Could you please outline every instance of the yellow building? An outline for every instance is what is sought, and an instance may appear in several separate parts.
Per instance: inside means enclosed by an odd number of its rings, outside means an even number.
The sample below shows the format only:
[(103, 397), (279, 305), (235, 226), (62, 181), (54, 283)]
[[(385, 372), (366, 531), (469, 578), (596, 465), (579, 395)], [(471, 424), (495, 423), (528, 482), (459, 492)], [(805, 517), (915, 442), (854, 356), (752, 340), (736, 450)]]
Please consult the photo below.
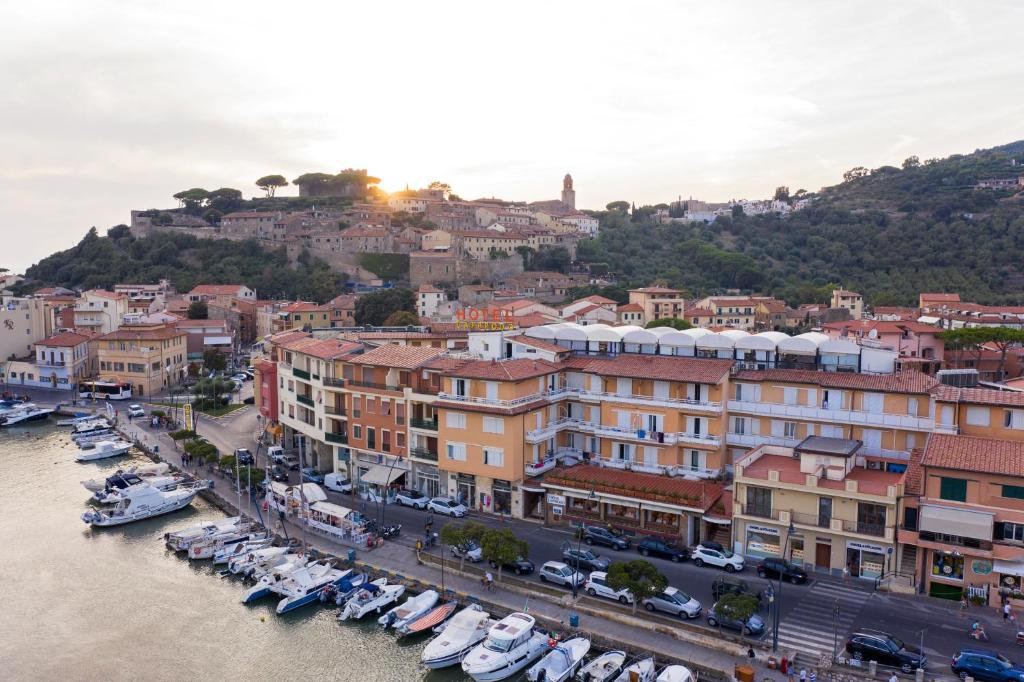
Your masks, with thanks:
[(850, 311), (851, 319), (858, 320), (863, 317), (863, 298), (860, 293), (838, 289), (832, 291), (830, 308), (842, 308)]
[(171, 325), (123, 325), (117, 330), (98, 337), (97, 346), (100, 379), (131, 383), (134, 396), (150, 396), (180, 382), (185, 377), (187, 358), (186, 333), (178, 330)]
[(639, 305), (644, 310), (642, 319), (644, 324), (655, 319), (666, 318), (682, 318), (685, 307), (685, 301), (682, 291), (664, 287), (653, 286), (629, 290), (629, 303)]

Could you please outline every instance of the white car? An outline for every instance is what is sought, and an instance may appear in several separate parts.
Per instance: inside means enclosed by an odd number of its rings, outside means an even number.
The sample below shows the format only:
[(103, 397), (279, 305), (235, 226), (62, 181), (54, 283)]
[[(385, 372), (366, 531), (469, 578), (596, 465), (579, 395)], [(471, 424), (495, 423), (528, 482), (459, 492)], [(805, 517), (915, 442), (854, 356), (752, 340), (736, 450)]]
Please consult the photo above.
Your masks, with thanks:
[(345, 475), (336, 473), (327, 473), (324, 478), (324, 487), (330, 490), (343, 493), (351, 493), (352, 489), (352, 483)]
[(578, 586), (582, 585), (586, 580), (582, 573), (575, 571), (565, 563), (556, 561), (549, 561), (542, 566), (538, 574), (541, 581), (567, 586), (571, 587), (574, 583)]
[(691, 558), (695, 566), (699, 567), (705, 564), (722, 568), (728, 572), (738, 572), (744, 570), (744, 558), (726, 549), (719, 549), (710, 547), (703, 545), (698, 545), (691, 550)]
[(589, 574), (588, 580), (584, 583), (584, 590), (591, 596), (598, 596), (616, 600), (623, 604), (629, 604), (633, 602), (634, 598), (632, 594), (628, 589), (614, 590), (607, 584), (607, 572), (594, 571)]
[(137, 404), (133, 404), (129, 406), (128, 411), (129, 416), (133, 418), (144, 417), (145, 413), (144, 409), (141, 405)]
[(457, 558), (463, 558), (472, 563), (477, 563), (482, 561), (482, 548), (475, 542), (471, 540), (467, 543), (463, 545), (451, 545), (449, 548), (453, 556)]
[(649, 611), (660, 610), (686, 619), (698, 618), (702, 612), (702, 607), (699, 601), (674, 587), (666, 587), (662, 594), (643, 600), (642, 604)]
[(395, 498), (396, 503), (402, 506), (408, 506), (422, 510), (426, 508), (430, 500), (425, 494), (417, 490), (404, 488), (406, 489), (400, 489)]
[(427, 506), (431, 511), (454, 517), (464, 517), (467, 512), (467, 508), (456, 500), (449, 498), (437, 497), (430, 500)]

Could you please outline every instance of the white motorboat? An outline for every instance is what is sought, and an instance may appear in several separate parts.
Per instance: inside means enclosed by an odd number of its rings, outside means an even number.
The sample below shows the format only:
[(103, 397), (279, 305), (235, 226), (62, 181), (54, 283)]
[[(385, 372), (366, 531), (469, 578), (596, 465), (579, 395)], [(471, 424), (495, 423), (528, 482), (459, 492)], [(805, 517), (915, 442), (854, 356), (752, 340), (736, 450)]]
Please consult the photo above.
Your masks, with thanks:
[(126, 494), (113, 507), (100, 511), (90, 511), (82, 514), (82, 520), (93, 526), (112, 526), (121, 525), (165, 514), (181, 509), (190, 504), (199, 491), (209, 486), (209, 481), (199, 481), (191, 486), (178, 488), (170, 491), (163, 491), (144, 483), (129, 487), (130, 494)]
[(245, 541), (262, 541), (267, 539), (266, 532), (258, 531), (248, 524), (241, 524), (236, 530), (208, 538), (193, 544), (188, 551), (188, 559), (193, 560), (200, 560), (211, 559), (220, 549)]
[(330, 586), (321, 592), (320, 599), (321, 603), (327, 604), (331, 603), (338, 607), (342, 607), (346, 604), (348, 600), (355, 596), (363, 585), (369, 583), (369, 577), (367, 573), (363, 572), (349, 577), (350, 588), (346, 590)]
[(591, 643), (589, 639), (582, 637), (575, 637), (558, 644), (527, 671), (527, 679), (531, 682), (563, 682), (569, 679), (580, 666), (585, 656), (590, 651)]
[(244, 556), (258, 550), (266, 548), (270, 546), (272, 539), (264, 537), (260, 539), (251, 539), (226, 545), (215, 552), (212, 557), (214, 565), (227, 564), (233, 559), (240, 556)]
[(462, 660), (462, 670), (477, 682), (483, 682), (506, 679), (529, 665), (548, 650), (548, 636), (540, 631), (535, 630), (535, 619), (526, 613), (516, 612), (507, 616), (490, 628), (485, 640), (472, 649)]
[(170, 532), (164, 535), (166, 545), (176, 551), (186, 551), (195, 543), (212, 536), (233, 530), (239, 526), (242, 520), (240, 516), (236, 516), (214, 522), (201, 522), (177, 531)]
[(105, 430), (79, 436), (72, 436), (73, 442), (80, 448), (84, 446), (107, 440), (116, 440), (120, 438), (120, 435), (111, 430)]
[(93, 461), (126, 455), (132, 446), (132, 443), (122, 440), (112, 440), (103, 440), (82, 446), (79, 450), (75, 458), (79, 462), (84, 462)]
[(381, 616), (378, 620), (378, 625), (400, 629), (408, 623), (420, 617), (435, 606), (439, 598), (439, 594), (434, 590), (427, 590), (420, 594), (409, 597), (400, 605), (393, 608)]
[(364, 585), (353, 597), (348, 600), (338, 616), (339, 621), (360, 619), (372, 612), (380, 613), (386, 607), (397, 601), (405, 591), (405, 586), (400, 584), (387, 584), (385, 577)]
[(0, 427), (8, 427), (30, 422), (42, 420), (46, 418), (56, 410), (49, 408), (43, 408), (31, 403), (26, 403), (0, 414)]
[[(105, 478), (96, 478), (82, 481), (83, 486), (87, 489), (93, 492), (97, 492), (107, 490), (112, 478), (120, 477), (130, 477), (133, 475), (141, 479), (146, 479), (156, 476), (166, 476), (170, 470), (169, 464), (164, 463), (150, 465), (136, 466), (117, 471), (112, 475)], [(119, 487), (128, 487), (126, 485)]]
[(682, 665), (667, 665), (658, 675), (655, 682), (697, 682), (697, 675), (693, 673), (690, 669)]
[(300, 569), (291, 573), (286, 580), (278, 584), (273, 591), (283, 596), (276, 608), (276, 613), (280, 615), (297, 609), (303, 606), (319, 601), (320, 594), (328, 587), (339, 590), (349, 590), (352, 586), (349, 579), (355, 574), (351, 569), (341, 570), (325, 564), (319, 564)]
[(655, 678), (655, 663), (653, 657), (647, 657), (633, 662), (624, 668), (620, 674), (615, 678), (615, 682), (654, 682)]
[(421, 655), (421, 662), (426, 668), (437, 669), (458, 664), (467, 653), (486, 637), (489, 630), (496, 622), (475, 603), (458, 612), (425, 647)]
[(188, 482), (184, 476), (162, 476), (143, 479), (133, 475), (129, 476), (113, 483), (110, 490), (101, 491), (93, 494), (93, 499), (102, 504), (114, 504), (124, 496), (124, 490), (133, 485), (147, 484), (165, 491), (172, 490)]
[(73, 425), (72, 436), (82, 435), (98, 431), (110, 430), (112, 426), (108, 420), (104, 417), (91, 416), (77, 421)]
[(625, 651), (613, 650), (599, 655), (581, 668), (577, 676), (577, 680), (584, 680), (588, 682), (607, 682), (613, 679), (621, 670), (627, 658)]
[(242, 596), (242, 603), (249, 603), (270, 595), (278, 584), (286, 579), (291, 573), (304, 567), (311, 563), (307, 557), (299, 555), (285, 555), (287, 561), (279, 561), (265, 573), (259, 577), (255, 585)]
[(70, 426), (75, 427), (81, 424), (92, 421), (96, 421), (98, 417), (92, 414), (81, 414), (83, 415), (71, 418), (60, 419), (55, 424), (62, 427)]
[(227, 570), (234, 575), (250, 576), (258, 570), (270, 567), (271, 563), (287, 556), (289, 552), (287, 547), (273, 547), (267, 546), (262, 548), (244, 552), (228, 558), (227, 562), (228, 566)]

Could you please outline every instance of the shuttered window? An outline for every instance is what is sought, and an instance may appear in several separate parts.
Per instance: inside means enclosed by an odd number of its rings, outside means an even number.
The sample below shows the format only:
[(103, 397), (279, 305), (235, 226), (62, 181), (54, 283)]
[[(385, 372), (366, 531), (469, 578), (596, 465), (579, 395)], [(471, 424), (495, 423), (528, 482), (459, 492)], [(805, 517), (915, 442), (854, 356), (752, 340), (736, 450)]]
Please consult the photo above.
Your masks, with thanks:
[(941, 477), (940, 486), (940, 498), (944, 500), (965, 502), (967, 495), (967, 481), (963, 479), (945, 477)]

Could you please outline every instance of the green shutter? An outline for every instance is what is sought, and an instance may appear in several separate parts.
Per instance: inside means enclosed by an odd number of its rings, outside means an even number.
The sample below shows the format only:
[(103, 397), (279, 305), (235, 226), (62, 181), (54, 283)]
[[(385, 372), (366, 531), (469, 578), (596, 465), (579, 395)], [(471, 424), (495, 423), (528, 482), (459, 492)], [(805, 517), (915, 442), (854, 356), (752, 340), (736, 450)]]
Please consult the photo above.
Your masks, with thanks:
[(1006, 485), (1002, 485), (1002, 497), (1007, 498), (1024, 499), (1024, 486)]
[(967, 482), (965, 479), (942, 477), (940, 488), (940, 498), (944, 500), (966, 502)]

